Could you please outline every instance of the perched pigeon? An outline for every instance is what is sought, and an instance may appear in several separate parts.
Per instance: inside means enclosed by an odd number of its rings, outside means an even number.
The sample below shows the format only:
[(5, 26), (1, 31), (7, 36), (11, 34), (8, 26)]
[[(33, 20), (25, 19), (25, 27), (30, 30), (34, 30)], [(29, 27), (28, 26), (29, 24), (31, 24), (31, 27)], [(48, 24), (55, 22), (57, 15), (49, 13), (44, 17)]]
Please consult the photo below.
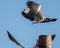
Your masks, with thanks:
[(7, 32), (9, 39), (15, 43), (23, 48), (25, 47), (23, 46), (18, 42), (17, 41), (8, 31)]
[(57, 20), (56, 18), (46, 18), (43, 14), (42, 10), (42, 6), (41, 5), (37, 3), (32, 1), (28, 1), (26, 4), (28, 7), (22, 11), (22, 15), (26, 18), (32, 21), (34, 22), (32, 23), (37, 23), (41, 22), (39, 23), (51, 22), (52, 21), (53, 22)]

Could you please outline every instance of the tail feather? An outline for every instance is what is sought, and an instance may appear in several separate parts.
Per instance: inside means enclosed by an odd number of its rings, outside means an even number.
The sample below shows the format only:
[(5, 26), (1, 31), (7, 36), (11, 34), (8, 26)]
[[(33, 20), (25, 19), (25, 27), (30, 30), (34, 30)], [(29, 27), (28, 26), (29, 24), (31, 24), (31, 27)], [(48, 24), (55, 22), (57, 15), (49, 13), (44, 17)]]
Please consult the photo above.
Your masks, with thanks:
[(56, 21), (58, 19), (54, 18), (46, 18), (46, 20), (51, 21)]
[(45, 18), (45, 20), (44, 20), (40, 23), (51, 22), (51, 21), (54, 22), (58, 19), (54, 18)]

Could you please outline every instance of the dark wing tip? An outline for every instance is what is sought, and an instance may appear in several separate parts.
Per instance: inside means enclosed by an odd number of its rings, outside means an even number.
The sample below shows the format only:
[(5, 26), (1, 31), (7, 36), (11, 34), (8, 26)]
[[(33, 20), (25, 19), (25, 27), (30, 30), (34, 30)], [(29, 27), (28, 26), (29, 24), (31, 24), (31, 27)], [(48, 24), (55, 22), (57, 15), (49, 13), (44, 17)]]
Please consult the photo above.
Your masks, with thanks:
[(52, 36), (52, 40), (55, 38), (56, 34), (55, 34), (53, 35)]
[(9, 32), (8, 30), (7, 33)]
[(10, 37), (11, 36), (8, 30), (7, 33), (10, 39)]

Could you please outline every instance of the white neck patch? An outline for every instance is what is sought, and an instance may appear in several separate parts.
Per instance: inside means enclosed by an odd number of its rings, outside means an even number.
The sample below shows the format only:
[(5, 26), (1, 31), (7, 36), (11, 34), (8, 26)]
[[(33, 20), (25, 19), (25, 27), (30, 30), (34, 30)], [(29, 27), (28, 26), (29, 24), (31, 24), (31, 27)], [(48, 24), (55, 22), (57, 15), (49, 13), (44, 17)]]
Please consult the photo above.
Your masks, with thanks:
[(39, 12), (41, 8), (41, 4), (38, 8), (38, 11), (36, 12)]

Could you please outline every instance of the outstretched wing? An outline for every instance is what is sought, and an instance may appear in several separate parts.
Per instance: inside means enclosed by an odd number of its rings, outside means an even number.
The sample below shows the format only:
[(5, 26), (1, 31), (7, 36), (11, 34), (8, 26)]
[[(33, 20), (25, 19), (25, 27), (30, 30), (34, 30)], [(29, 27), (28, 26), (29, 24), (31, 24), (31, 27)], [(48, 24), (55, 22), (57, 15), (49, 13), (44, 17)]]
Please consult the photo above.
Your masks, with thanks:
[(7, 32), (9, 39), (15, 43), (23, 48), (25, 48), (19, 43), (18, 42), (7, 30)]

